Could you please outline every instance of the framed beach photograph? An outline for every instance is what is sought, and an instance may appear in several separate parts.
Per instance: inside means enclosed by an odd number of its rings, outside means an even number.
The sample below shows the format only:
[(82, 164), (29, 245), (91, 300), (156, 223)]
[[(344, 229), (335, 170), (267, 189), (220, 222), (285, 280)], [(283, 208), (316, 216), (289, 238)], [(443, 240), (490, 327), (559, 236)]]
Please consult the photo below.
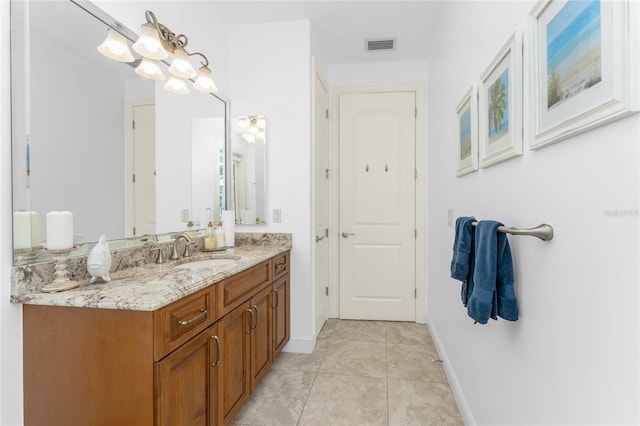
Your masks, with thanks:
[(531, 124), (530, 149), (536, 149), (567, 138), (623, 117), (638, 109), (638, 92), (637, 81), (639, 73), (637, 39), (633, 44), (629, 34), (637, 34), (638, 17), (637, 5), (627, 1), (572, 0), (564, 1), (545, 0), (538, 2), (530, 12), (529, 28), (531, 75)]
[(475, 83), (467, 92), (456, 107), (456, 133), (457, 173), (458, 177), (472, 172), (478, 169), (478, 128), (477, 89)]
[(479, 159), (480, 167), (487, 167), (522, 154), (522, 36), (520, 31), (515, 31), (498, 53), (482, 75), (478, 86), (479, 120)]

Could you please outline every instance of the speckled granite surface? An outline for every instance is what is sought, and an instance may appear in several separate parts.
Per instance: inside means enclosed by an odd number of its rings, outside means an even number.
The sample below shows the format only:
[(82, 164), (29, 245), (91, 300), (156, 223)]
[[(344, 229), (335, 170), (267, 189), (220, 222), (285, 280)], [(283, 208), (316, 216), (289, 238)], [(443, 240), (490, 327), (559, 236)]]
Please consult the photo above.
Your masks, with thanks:
[[(123, 251), (112, 251), (113, 260), (110, 275), (112, 280), (106, 284), (100, 280), (92, 285), (88, 283), (90, 277), (86, 270), (86, 257), (74, 258), (69, 267), (71, 278), (81, 282), (78, 288), (56, 293), (45, 293), (38, 291), (42, 286), (52, 281), (54, 264), (50, 262), (13, 267), (12, 273), (12, 291), (11, 302), (16, 303), (47, 305), (152, 311), (160, 308), (230, 276), (287, 251), (291, 249), (291, 234), (245, 234), (237, 233), (236, 238), (236, 247), (224, 251), (208, 252), (198, 251), (191, 257), (160, 264), (153, 263), (156, 254), (150, 253), (151, 245)], [(200, 268), (175, 268), (179, 265), (212, 258), (232, 259), (216, 267)], [(196, 246), (196, 250), (201, 250), (201, 239)]]

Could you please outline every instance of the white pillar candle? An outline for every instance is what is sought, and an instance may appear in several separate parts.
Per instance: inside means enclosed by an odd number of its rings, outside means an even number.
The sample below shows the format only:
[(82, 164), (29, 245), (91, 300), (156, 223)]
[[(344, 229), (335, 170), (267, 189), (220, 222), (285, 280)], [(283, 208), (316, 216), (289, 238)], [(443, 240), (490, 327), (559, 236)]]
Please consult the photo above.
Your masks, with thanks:
[(39, 220), (38, 213), (33, 211), (16, 211), (13, 215), (13, 227), (14, 249), (24, 249), (39, 246)]
[(46, 221), (47, 249), (52, 250), (63, 250), (73, 248), (73, 213), (66, 211), (53, 211), (46, 214)]
[(225, 233), (225, 244), (227, 247), (231, 247), (235, 246), (235, 210), (223, 210), (222, 215), (223, 226)]

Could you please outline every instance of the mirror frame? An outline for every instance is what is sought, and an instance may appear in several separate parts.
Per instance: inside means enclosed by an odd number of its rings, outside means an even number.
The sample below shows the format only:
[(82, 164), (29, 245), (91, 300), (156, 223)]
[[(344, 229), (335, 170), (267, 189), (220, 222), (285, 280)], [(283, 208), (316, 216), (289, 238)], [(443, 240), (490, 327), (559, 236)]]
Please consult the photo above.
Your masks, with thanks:
[[(234, 208), (229, 201), (233, 192), (230, 183), (231, 172), (228, 166), (231, 159), (231, 132), (230, 128), (231, 122), (231, 105), (230, 100), (219, 92), (209, 94), (224, 104), (225, 118), (224, 120), (225, 126), (225, 191), (226, 209)], [(83, 0), (68, 0), (72, 3), (107, 26), (122, 34), (126, 39), (133, 43), (137, 40), (138, 35), (113, 17), (89, 1)], [(50, 261), (53, 260), (53, 256), (49, 254), (45, 248), (32, 249), (28, 251), (24, 249), (25, 254), (22, 261), (18, 262), (19, 257), (13, 247), (13, 225), (12, 228), (12, 241), (13, 263), (14, 266), (25, 264)], [(153, 236), (133, 237), (109, 240), (110, 242), (114, 242), (116, 247), (128, 248), (138, 245), (142, 246), (147, 243), (150, 238), (157, 241), (158, 235), (169, 235), (183, 230), (176, 230), (168, 233), (158, 234)], [(70, 255), (86, 255), (87, 247), (94, 244), (96, 241), (90, 242), (80, 243)], [(170, 66), (169, 60), (162, 60), (166, 65)], [(13, 144), (15, 134), (12, 134), (11, 139)], [(14, 211), (13, 206), (13, 196), (12, 199), (12, 211)]]

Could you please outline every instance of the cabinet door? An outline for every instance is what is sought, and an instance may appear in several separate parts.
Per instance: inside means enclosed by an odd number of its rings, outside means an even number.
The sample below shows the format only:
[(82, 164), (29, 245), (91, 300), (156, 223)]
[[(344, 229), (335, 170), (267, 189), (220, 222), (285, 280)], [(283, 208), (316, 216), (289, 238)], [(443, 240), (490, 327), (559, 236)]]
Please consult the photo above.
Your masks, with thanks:
[(247, 301), (221, 319), (218, 325), (220, 344), (220, 360), (218, 366), (218, 425), (228, 424), (248, 397), (250, 393), (250, 336), (249, 313), (252, 305)]
[(272, 293), (271, 286), (264, 289), (251, 299), (251, 308), (253, 311), (251, 329), (251, 391), (253, 391), (263, 376), (271, 366), (273, 358), (272, 321)]
[(290, 279), (288, 274), (275, 281), (272, 286), (273, 290), (273, 346), (274, 358), (279, 353), (289, 340), (290, 336)]
[(217, 329), (215, 325), (205, 330), (178, 349), (160, 361), (155, 363), (154, 369), (156, 385), (156, 419), (155, 424), (161, 426), (183, 425), (204, 426), (215, 426), (216, 413), (217, 369), (213, 366), (218, 358)]

